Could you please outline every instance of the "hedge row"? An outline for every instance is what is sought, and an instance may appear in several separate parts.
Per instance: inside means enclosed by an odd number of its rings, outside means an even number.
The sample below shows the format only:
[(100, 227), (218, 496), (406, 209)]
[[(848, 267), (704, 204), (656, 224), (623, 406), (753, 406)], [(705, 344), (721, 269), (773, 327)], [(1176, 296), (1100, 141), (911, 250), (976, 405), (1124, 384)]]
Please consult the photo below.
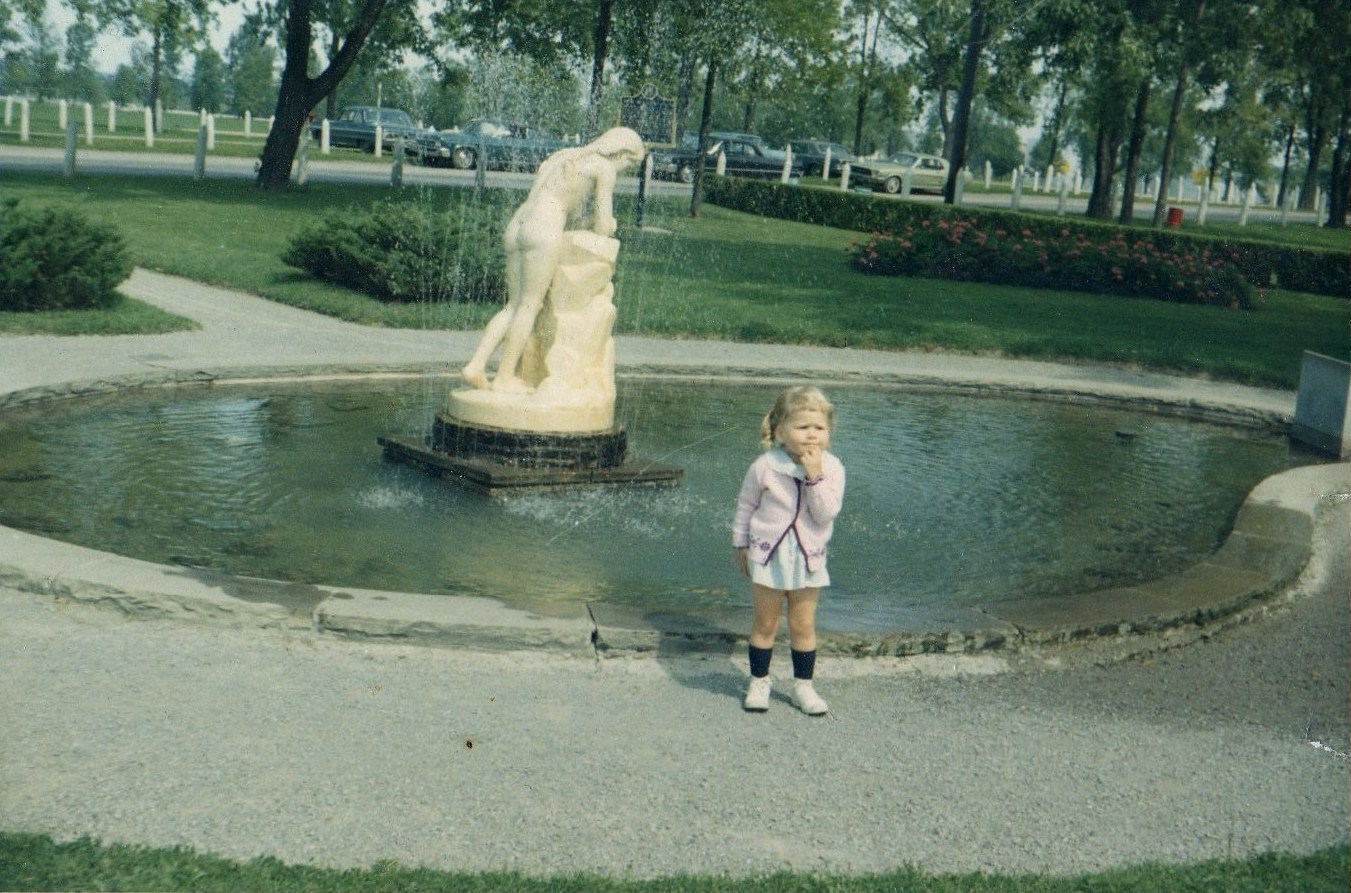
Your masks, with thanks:
[[(705, 180), (705, 200), (730, 209), (771, 217), (868, 233), (896, 233), (945, 220), (950, 226), (963, 219), (976, 221), (984, 230), (1029, 231), (1035, 238), (1054, 239), (1065, 229), (1067, 218), (992, 208), (919, 203), (839, 190), (783, 186), (779, 183), (714, 177)], [(1180, 255), (1206, 253), (1231, 258), (1243, 276), (1257, 288), (1272, 287), (1342, 297), (1351, 296), (1351, 255), (1345, 252), (1293, 247), (1162, 230), (1149, 232), (1148, 239), (1160, 252)], [(1107, 242), (1130, 229), (1081, 217), (1073, 220), (1073, 228), (1096, 242)]]
[(434, 209), (424, 204), (387, 201), (367, 207), (354, 206), (340, 212), (330, 212), (293, 237), (281, 257), (284, 263), (330, 282), (361, 291), (386, 302), (500, 302), (505, 300), (505, 256), (501, 236), (502, 203), (463, 204), (447, 209)]

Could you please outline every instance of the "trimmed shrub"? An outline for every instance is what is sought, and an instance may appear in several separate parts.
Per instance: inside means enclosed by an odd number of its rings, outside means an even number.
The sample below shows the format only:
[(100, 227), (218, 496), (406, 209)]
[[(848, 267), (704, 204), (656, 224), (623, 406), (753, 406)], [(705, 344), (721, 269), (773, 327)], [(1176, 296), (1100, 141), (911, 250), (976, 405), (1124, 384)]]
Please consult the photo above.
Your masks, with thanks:
[(422, 204), (389, 200), (369, 207), (352, 207), (344, 212), (329, 212), (317, 224), (297, 234), (281, 257), (286, 264), (307, 271), (318, 278), (372, 295), (385, 302), (496, 301), (505, 300), (504, 255), (501, 239), (503, 203), (462, 204), (450, 209), (435, 209)]
[(122, 298), (115, 288), (131, 274), (133, 267), (125, 242), (113, 227), (93, 222), (75, 209), (60, 207), (33, 207), (11, 199), (0, 204), (0, 310), (20, 312), (114, 307)]
[(1250, 309), (1258, 291), (1245, 279), (1231, 258), (1206, 249), (1180, 253), (1162, 251), (1146, 237), (1133, 238), (1123, 229), (1104, 241), (1095, 241), (1083, 231), (1065, 226), (1053, 237), (1042, 237), (1025, 228), (1017, 232), (985, 228), (972, 218), (921, 222), (919, 227), (908, 226), (900, 234), (874, 233), (868, 241), (852, 243), (850, 254), (855, 268), (863, 272), (888, 275), (909, 275), (1143, 297)]
[[(959, 207), (913, 202), (834, 189), (787, 186), (778, 183), (713, 177), (705, 181), (705, 199), (711, 203), (752, 214), (868, 233), (901, 233), (908, 227), (922, 227), (923, 221), (955, 223), (959, 219), (973, 220), (984, 231), (1000, 230), (1019, 233), (1027, 229), (1035, 239), (1054, 240), (1066, 225), (1066, 219), (995, 208)], [(1072, 226), (1094, 243), (1108, 243), (1119, 233), (1144, 238), (1164, 254), (1193, 255), (1204, 252), (1230, 260), (1249, 283), (1258, 288), (1275, 287), (1345, 298), (1351, 293), (1351, 254), (1334, 250), (1294, 248), (1284, 245), (1207, 236), (1170, 230), (1146, 232), (1080, 217)]]

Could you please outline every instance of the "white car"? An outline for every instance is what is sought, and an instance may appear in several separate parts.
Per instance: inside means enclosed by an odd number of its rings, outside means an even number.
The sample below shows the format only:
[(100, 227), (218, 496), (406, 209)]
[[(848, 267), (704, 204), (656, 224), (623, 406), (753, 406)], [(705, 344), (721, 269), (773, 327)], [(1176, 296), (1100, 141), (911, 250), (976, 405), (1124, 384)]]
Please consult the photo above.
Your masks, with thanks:
[(949, 164), (944, 158), (931, 155), (903, 152), (881, 160), (862, 159), (854, 164), (852, 176), (857, 184), (890, 194), (899, 194), (902, 190), (908, 173), (910, 181), (910, 188), (915, 191), (921, 190), (943, 192), (949, 175)]

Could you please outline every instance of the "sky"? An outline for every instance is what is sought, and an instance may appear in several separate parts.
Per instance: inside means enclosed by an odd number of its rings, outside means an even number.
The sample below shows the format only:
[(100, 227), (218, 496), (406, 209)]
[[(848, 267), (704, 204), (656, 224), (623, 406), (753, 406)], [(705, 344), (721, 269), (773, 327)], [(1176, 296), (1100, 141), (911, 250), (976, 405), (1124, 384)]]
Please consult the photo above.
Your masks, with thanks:
[[(136, 40), (105, 31), (99, 38), (94, 51), (93, 66), (100, 73), (111, 74), (130, 58), (131, 47)], [(212, 45), (223, 53), (230, 36), (239, 27), (243, 14), (243, 4), (231, 3), (217, 8), (218, 22), (212, 33)], [(57, 0), (46, 0), (46, 23), (64, 39), (65, 30), (74, 22), (73, 15)]]

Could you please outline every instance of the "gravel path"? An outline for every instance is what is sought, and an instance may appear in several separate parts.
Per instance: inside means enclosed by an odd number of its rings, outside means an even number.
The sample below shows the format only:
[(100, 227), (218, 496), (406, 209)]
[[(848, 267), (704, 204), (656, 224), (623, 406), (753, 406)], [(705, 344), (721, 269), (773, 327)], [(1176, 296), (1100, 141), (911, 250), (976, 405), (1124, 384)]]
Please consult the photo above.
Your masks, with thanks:
[[(558, 656), (470, 653), (125, 618), (108, 612), (0, 589), (0, 753), (0, 828), (199, 850), (236, 858), (261, 855), (330, 866), (365, 866), (381, 859), (459, 870), (515, 869), (534, 874), (580, 871), (643, 877), (679, 872), (753, 874), (782, 869), (872, 872), (912, 863), (932, 871), (1080, 872), (1145, 861), (1185, 862), (1274, 850), (1305, 852), (1347, 840), (1348, 761), (1306, 742), (1304, 733), (1348, 751), (1348, 566), (1351, 505), (1345, 499), (1325, 511), (1314, 556), (1288, 607), (1205, 641), (1124, 660), (1107, 643), (1033, 655), (822, 661), (819, 688), (835, 709), (831, 718), (809, 720), (780, 699), (766, 716), (743, 715), (737, 700), (743, 681), (742, 657), (588, 660)], [(774, 670), (786, 675), (786, 649), (779, 649)]]

